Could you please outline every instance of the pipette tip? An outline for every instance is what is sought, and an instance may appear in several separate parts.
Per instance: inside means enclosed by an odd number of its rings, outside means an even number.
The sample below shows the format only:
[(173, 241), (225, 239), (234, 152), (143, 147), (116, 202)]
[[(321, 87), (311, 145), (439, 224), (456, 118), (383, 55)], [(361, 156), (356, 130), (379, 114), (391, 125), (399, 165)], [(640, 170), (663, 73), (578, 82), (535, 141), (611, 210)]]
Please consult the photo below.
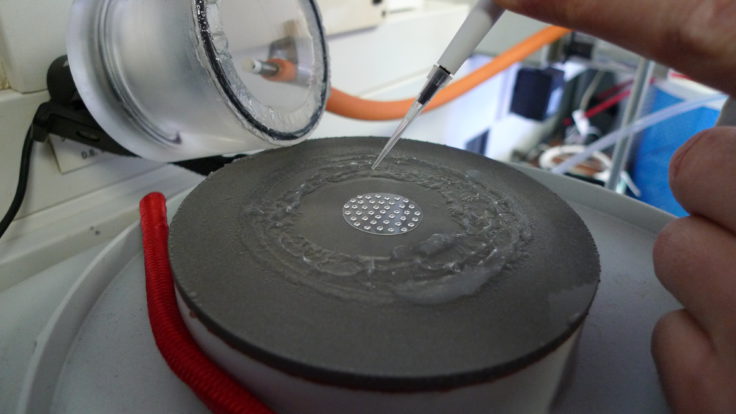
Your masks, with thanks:
[(392, 136), (388, 141), (370, 168), (374, 171), (392, 149), (400, 138), (401, 135), (421, 111), (424, 106), (416, 100), (407, 113)]

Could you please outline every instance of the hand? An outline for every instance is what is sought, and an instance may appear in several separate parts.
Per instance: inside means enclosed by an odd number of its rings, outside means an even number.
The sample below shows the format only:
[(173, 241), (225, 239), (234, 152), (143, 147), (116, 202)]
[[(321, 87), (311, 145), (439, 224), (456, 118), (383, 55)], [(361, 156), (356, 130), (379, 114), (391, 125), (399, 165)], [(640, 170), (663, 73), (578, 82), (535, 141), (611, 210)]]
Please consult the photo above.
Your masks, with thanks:
[(676, 220), (664, 228), (655, 245), (654, 254), (655, 270), (661, 282), (688, 309), (667, 314), (655, 327), (652, 348), (668, 400), (676, 412), (736, 413), (736, 143), (736, 128), (714, 128), (698, 134), (679, 149), (673, 158), (670, 169), (670, 184), (677, 199), (693, 216)]
[(497, 4), (510, 10), (549, 22), (597, 36), (670, 66), (702, 82), (736, 97), (736, 1), (730, 0), (496, 0)]
[[(736, 413), (736, 128), (715, 128), (696, 135), (674, 154), (670, 169), (670, 182), (674, 195), (692, 216), (674, 221), (663, 230), (655, 244), (654, 255), (655, 270), (661, 282), (687, 309), (667, 314), (658, 323), (653, 334), (652, 349), (665, 393), (674, 411), (685, 413)], [(497, 0), (497, 4), (517, 12), (595, 35), (671, 66), (702, 82), (736, 96), (736, 0)]]

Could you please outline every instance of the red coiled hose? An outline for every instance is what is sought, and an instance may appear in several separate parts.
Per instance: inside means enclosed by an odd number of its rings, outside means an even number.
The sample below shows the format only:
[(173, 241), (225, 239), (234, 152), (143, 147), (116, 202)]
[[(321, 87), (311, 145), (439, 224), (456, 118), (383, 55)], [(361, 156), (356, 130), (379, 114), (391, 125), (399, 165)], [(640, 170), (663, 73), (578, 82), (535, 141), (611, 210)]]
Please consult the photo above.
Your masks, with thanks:
[(228, 374), (212, 362), (200, 349), (186, 327), (177, 307), (172, 274), (168, 254), (168, 229), (165, 197), (160, 193), (150, 193), (140, 201), (141, 228), (143, 235), (143, 245), (146, 275), (146, 289), (149, 320), (157, 347), (171, 369), (214, 413), (270, 414), (273, 412), (238, 383)]

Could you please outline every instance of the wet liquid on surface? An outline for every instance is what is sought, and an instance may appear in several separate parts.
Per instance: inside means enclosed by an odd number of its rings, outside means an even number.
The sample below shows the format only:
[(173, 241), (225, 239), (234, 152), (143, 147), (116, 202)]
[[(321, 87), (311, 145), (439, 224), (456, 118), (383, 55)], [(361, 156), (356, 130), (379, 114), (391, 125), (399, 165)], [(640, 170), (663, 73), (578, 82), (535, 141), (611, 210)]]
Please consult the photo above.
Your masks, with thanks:
[[(483, 182), (478, 174), (443, 167), (412, 158), (393, 158), (377, 170), (370, 170), (372, 155), (313, 160), (306, 179), (294, 185), (284, 187), (274, 184), (260, 199), (244, 205), (241, 216), (241, 240), (249, 250), (258, 252), (262, 260), (277, 262), (283, 270), (282, 274), (294, 282), (307, 285), (324, 293), (348, 299), (389, 302), (404, 301), (425, 305), (444, 303), (476, 292), (525, 255), (525, 247), (532, 238), (532, 230), (511, 199), (492, 190), (492, 183)], [(345, 185), (353, 191), (333, 208), (342, 219), (344, 202), (354, 195), (374, 191), (369, 184), (389, 182), (418, 187), (435, 195), (442, 203), (437, 209), (444, 218), (453, 222), (455, 230), (427, 234), (420, 239), (409, 240), (409, 236), (418, 232), (388, 237), (356, 231), (343, 221), (347, 237), (376, 237), (387, 240), (385, 254), (358, 254), (315, 242), (314, 238), (300, 231), (299, 222), (304, 219), (304, 207), (316, 193), (327, 188)], [(424, 220), (432, 220), (431, 213), (425, 211)], [(353, 188), (352, 183), (360, 183), (361, 188)], [(325, 229), (337, 233), (343, 229)]]

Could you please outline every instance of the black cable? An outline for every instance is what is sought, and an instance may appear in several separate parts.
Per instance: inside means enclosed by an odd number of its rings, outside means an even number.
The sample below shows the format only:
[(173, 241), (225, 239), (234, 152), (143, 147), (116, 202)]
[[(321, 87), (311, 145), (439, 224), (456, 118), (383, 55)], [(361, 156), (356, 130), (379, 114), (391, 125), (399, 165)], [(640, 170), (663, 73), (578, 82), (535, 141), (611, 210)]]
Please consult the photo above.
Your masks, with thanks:
[(25, 195), (27, 186), (30, 168), (31, 155), (34, 141), (32, 133), (32, 127), (30, 127), (27, 132), (22, 149), (20, 169), (15, 195), (8, 210), (0, 223), (0, 238), (1, 238), (17, 214), (19, 210)]
[(215, 156), (197, 159), (188, 160), (173, 162), (173, 164), (201, 175), (206, 176), (213, 172), (238, 159), (245, 157), (245, 155), (241, 154), (227, 157), (223, 156)]

